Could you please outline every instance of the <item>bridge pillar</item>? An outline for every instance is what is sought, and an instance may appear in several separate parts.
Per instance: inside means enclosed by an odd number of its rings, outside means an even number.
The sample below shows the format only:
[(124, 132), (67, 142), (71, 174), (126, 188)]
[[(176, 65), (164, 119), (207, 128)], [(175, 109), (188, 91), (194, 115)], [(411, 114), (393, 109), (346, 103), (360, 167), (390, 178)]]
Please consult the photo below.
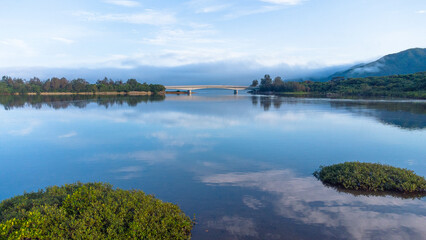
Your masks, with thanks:
[(234, 95), (238, 95), (238, 90), (234, 90)]
[(188, 90), (188, 95), (192, 95), (192, 90)]

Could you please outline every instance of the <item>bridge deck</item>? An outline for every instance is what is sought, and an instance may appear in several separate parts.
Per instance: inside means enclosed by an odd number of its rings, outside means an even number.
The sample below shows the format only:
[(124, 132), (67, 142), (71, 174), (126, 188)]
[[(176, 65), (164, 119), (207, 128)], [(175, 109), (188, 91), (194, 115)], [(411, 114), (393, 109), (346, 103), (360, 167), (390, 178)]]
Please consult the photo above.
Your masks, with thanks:
[(207, 89), (221, 89), (240, 90), (244, 90), (250, 87), (244, 86), (226, 85), (180, 85), (178, 86), (165, 86), (166, 90), (170, 89), (177, 90), (188, 90)]

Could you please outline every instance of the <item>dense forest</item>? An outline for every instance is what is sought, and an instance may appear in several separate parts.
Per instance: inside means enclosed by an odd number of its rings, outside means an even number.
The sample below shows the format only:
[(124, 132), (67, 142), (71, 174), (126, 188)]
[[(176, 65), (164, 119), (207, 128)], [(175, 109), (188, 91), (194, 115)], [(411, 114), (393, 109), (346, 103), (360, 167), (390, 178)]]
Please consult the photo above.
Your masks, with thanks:
[(165, 87), (163, 85), (155, 84), (140, 83), (134, 79), (130, 79), (126, 82), (120, 81), (115, 81), (105, 78), (102, 80), (98, 80), (94, 85), (81, 78), (72, 80), (70, 81), (65, 78), (56, 78), (56, 77), (43, 81), (36, 77), (32, 78), (28, 81), (20, 78), (12, 78), (7, 76), (3, 76), (0, 82), (0, 94), (14, 94), (18, 93), (23, 94), (27, 93), (58, 92), (70, 92), (74, 93), (91, 92), (95, 93), (98, 92), (129, 92), (134, 91), (158, 93), (164, 91)]
[[(266, 75), (262, 78), (258, 87), (260, 93), (272, 92), (273, 93), (301, 93), (312, 94), (336, 97), (343, 96), (381, 97), (394, 97), (417, 98), (426, 99), (426, 72), (418, 72), (420, 73), (401, 75), (396, 75), (381, 77), (352, 78), (336, 77), (327, 82), (320, 82), (306, 81), (302, 82), (288, 81), (283, 81), (281, 77), (276, 77), (273, 81), (270, 75)], [(255, 88), (258, 84), (258, 81), (254, 80), (251, 86)]]

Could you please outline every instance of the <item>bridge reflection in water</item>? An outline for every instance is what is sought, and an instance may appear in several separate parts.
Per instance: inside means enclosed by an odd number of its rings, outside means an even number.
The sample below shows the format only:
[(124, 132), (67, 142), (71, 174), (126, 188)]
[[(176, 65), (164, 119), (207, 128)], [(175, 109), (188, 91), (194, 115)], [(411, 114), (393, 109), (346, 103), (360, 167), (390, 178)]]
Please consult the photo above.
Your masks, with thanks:
[(165, 86), (166, 90), (181, 90), (185, 91), (190, 95), (191, 95), (193, 90), (204, 89), (225, 89), (234, 90), (234, 94), (238, 94), (238, 91), (241, 90), (245, 90), (250, 89), (250, 87), (244, 86), (224, 85), (182, 85), (178, 86)]

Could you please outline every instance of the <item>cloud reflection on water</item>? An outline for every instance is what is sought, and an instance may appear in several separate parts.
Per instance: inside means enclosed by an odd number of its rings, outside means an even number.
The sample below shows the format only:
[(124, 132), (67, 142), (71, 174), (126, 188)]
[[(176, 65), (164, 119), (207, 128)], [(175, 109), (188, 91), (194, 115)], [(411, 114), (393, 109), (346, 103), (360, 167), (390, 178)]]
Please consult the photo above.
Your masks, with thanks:
[(113, 171), (114, 172), (119, 174), (121, 175), (118, 177), (116, 178), (124, 180), (128, 180), (140, 177), (140, 173), (142, 172), (143, 168), (139, 166), (130, 166), (126, 167), (123, 167)]
[(228, 232), (234, 236), (243, 237), (254, 237), (258, 236), (258, 234), (255, 227), (255, 223), (253, 219), (240, 217), (238, 216), (225, 216), (220, 219), (216, 221), (208, 221), (207, 223), (207, 227), (215, 229), (224, 230)]
[(190, 153), (201, 152), (205, 152), (211, 150), (215, 144), (209, 139), (213, 137), (209, 134), (205, 133), (199, 133), (189, 134), (181, 133), (173, 134), (166, 131), (158, 131), (160, 132), (155, 132), (150, 135), (150, 137), (156, 139), (161, 142), (163, 146), (170, 147), (183, 147), (190, 146)]
[(90, 159), (92, 161), (115, 160), (125, 160), (140, 161), (145, 162), (151, 164), (162, 162), (174, 161), (176, 159), (177, 153), (175, 152), (157, 150), (159, 151), (138, 151), (127, 153), (105, 154), (99, 154)]
[[(330, 231), (343, 227), (352, 239), (366, 239), (379, 236), (383, 239), (422, 239), (426, 234), (426, 203), (422, 200), (401, 199), (392, 197), (360, 196), (355, 196), (345, 193), (340, 193), (331, 188), (324, 187), (322, 183), (311, 177), (298, 177), (290, 170), (274, 170), (270, 171), (245, 173), (232, 173), (211, 175), (202, 178), (202, 182), (210, 185), (231, 186), (256, 189), (276, 196), (272, 202), (275, 214), (311, 225), (321, 225)], [(246, 195), (242, 201), (247, 205)]]

